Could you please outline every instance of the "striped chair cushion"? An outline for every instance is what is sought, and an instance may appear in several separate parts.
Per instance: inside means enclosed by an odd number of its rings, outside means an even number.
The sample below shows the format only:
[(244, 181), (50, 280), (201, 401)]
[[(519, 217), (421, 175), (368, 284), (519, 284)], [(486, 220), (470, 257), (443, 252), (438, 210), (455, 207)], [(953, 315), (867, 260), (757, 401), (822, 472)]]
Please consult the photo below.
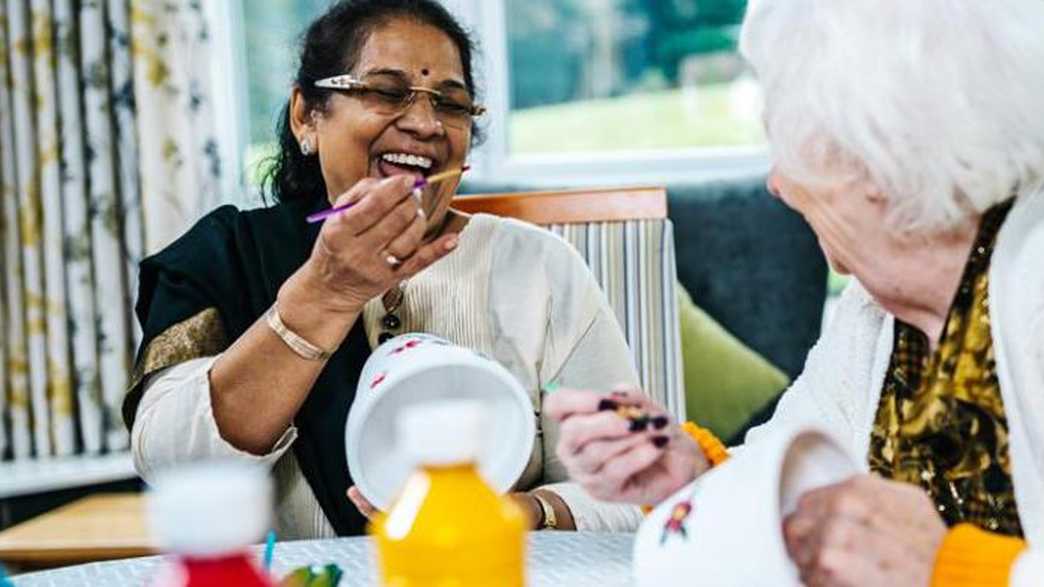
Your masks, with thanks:
[(670, 221), (663, 219), (551, 225), (547, 227), (573, 245), (588, 264), (614, 310), (631, 349), (642, 386), (658, 402), (680, 421), (685, 418), (685, 402), (676, 291), (676, 267), (674, 247), (673, 227)]

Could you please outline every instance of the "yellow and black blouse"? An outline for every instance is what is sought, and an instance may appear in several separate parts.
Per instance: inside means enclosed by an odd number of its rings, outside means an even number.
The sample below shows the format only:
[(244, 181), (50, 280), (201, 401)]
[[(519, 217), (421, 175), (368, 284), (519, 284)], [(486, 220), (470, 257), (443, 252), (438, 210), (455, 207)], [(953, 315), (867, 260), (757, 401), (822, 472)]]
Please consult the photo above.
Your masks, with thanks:
[(1012, 536), (1023, 536), (1012, 485), (1008, 438), (1008, 426), (998, 381), (990, 325), (988, 271), (997, 233), (1011, 208), (1010, 201), (986, 212), (936, 350), (932, 352), (926, 335), (910, 325), (896, 320), (894, 346), (871, 437), (869, 460), (871, 470), (884, 477), (921, 486), (928, 492), (948, 526), (969, 522), (985, 530)]

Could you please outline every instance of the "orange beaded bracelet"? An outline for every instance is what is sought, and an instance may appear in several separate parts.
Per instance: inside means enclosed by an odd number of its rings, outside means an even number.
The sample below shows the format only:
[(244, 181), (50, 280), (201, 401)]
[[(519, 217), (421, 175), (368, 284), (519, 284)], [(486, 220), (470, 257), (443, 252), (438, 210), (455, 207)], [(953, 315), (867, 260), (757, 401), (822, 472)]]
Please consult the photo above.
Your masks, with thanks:
[[(681, 424), (680, 429), (694, 440), (710, 463), (712, 467), (720, 464), (728, 460), (729, 456), (727, 449), (723, 443), (710, 431), (691, 422), (687, 421)], [(646, 514), (650, 513), (654, 508), (651, 506), (642, 506), (642, 512)]]
[(727, 460), (729, 456), (727, 449), (720, 439), (707, 429), (688, 421), (681, 424), (681, 430), (691, 437), (698, 445), (711, 465), (715, 466), (720, 464)]

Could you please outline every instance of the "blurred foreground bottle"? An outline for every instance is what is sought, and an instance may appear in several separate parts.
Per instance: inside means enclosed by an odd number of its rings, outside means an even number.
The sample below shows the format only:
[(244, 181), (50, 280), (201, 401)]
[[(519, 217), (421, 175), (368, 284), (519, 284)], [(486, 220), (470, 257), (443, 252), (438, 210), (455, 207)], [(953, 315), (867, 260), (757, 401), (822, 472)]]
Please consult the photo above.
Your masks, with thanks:
[(256, 558), (249, 546), (259, 541), (270, 526), (272, 509), (272, 490), (266, 469), (238, 463), (217, 461), (176, 468), (158, 475), (148, 497), (148, 514), (153, 537), (161, 548), (174, 556), (151, 583), (152, 587), (271, 587), (274, 583), (257, 565)]
[(488, 421), (481, 404), (472, 401), (450, 400), (409, 406), (398, 420), (398, 438), (407, 453), (415, 458), (418, 465), (390, 510), (375, 517), (370, 528), (377, 545), (382, 584), (389, 587), (469, 587), (493, 585), (511, 587), (524, 585), (525, 515), (509, 498), (497, 494), (480, 476), (476, 463), (483, 440), (483, 424)]

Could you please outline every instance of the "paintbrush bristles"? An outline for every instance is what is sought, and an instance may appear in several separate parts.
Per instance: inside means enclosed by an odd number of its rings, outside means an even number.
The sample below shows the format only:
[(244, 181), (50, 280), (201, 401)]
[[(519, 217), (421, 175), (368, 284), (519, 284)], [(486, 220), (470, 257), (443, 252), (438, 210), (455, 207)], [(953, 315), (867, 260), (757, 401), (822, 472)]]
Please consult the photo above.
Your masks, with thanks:
[(461, 169), (450, 170), (438, 173), (423, 179), (421, 181), (424, 186), (439, 182), (454, 177), (460, 176), (465, 172), (466, 168), (459, 168)]

